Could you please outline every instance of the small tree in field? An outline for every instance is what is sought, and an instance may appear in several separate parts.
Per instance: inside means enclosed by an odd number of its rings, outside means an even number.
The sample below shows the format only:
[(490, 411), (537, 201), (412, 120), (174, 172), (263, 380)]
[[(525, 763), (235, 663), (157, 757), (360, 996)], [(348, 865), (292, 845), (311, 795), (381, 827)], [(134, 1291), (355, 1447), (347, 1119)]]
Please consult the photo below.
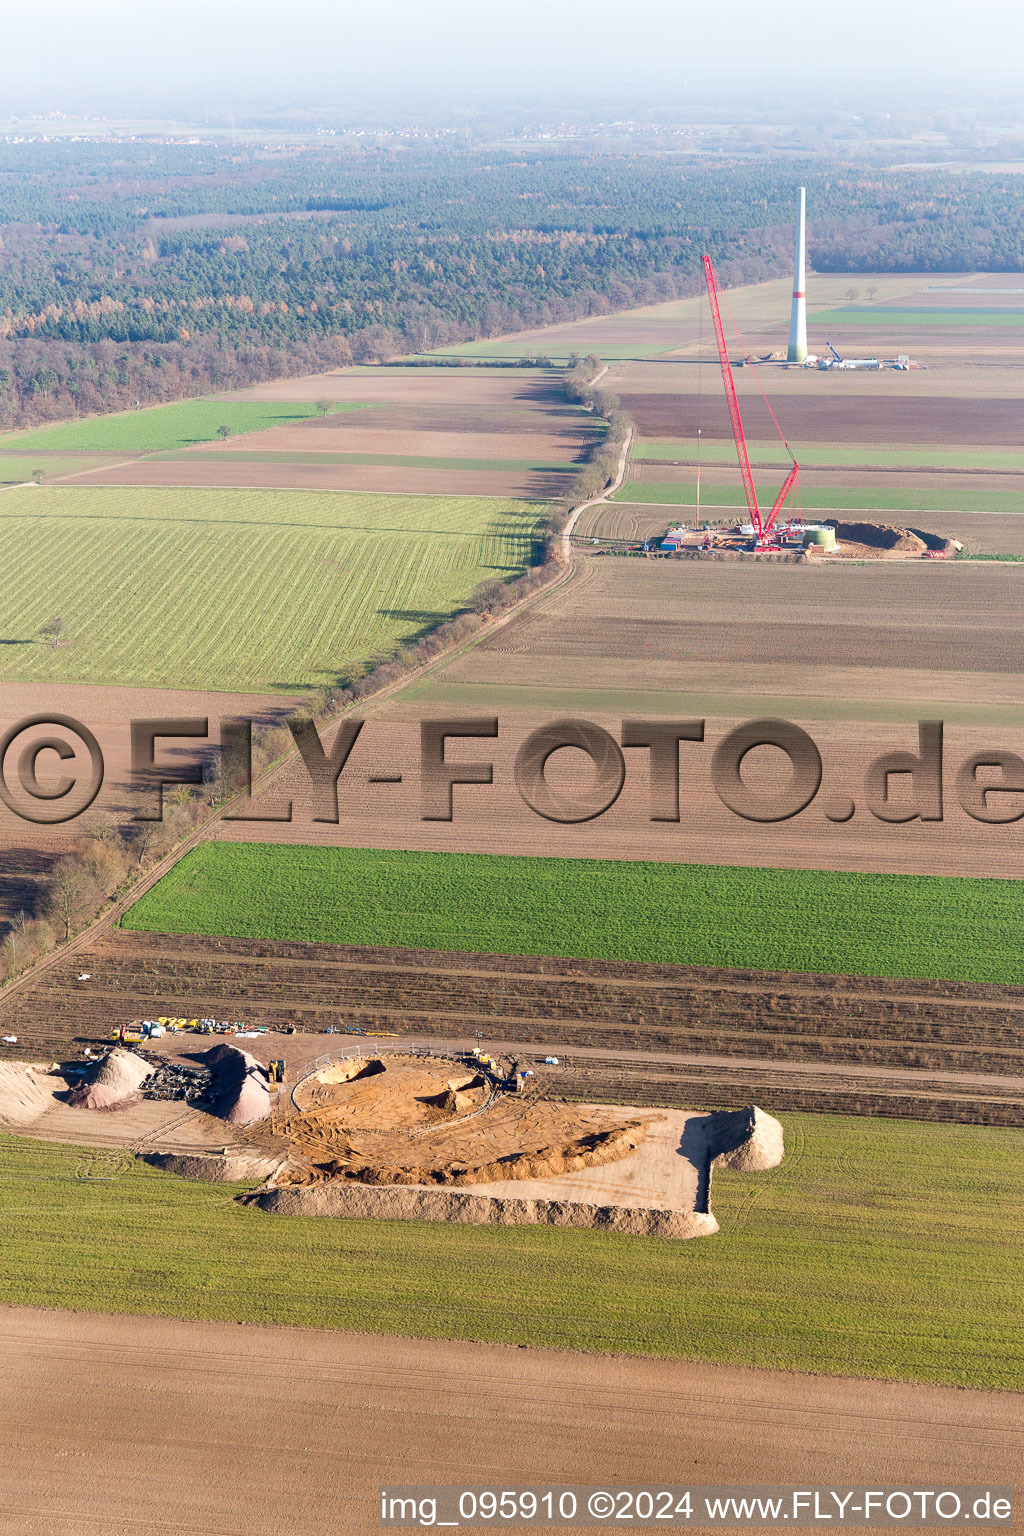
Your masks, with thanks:
[(3, 947), (6, 975), (15, 975), (21, 962), (25, 948), (24, 939), (24, 931), (28, 922), (28, 914), (20, 909), (10, 921), (9, 929), (4, 938)]
[(90, 882), (85, 872), (69, 857), (58, 862), (54, 869), (49, 899), (50, 912), (62, 929), (65, 943), (69, 938), (71, 929), (90, 894)]
[(331, 413), (334, 402), (330, 400), (321, 399), (315, 402), (316, 408), (322, 418), (326, 418)]
[(232, 429), (227, 425), (222, 424), (217, 427), (216, 434), (221, 440), (225, 440), (232, 435)]
[(848, 301), (854, 301), (859, 295), (859, 290), (854, 287), (849, 287), (844, 294), (844, 298)]
[(866, 296), (869, 301), (874, 299), (878, 291), (876, 286), (872, 285), (867, 287), (865, 291)]
[(48, 621), (40, 627), (40, 637), (44, 639), (51, 649), (56, 649), (68, 642), (67, 626), (64, 617), (58, 615)]

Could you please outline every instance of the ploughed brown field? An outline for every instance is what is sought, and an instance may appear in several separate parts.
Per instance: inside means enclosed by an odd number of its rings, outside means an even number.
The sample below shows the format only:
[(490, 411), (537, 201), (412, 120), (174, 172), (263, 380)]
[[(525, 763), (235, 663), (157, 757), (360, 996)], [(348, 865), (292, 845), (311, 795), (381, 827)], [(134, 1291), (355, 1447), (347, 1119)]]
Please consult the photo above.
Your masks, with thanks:
[[(890, 393), (847, 395), (839, 405), (826, 388), (786, 397), (783, 428), (790, 442), (859, 442), (882, 446), (886, 444), (1020, 446), (1024, 416), (1019, 398), (973, 397), (967, 399), (924, 397), (911, 393), (912, 384), (904, 395), (895, 397)], [(622, 393), (621, 406), (634, 419), (641, 437), (694, 440), (699, 426), (707, 439), (731, 440), (732, 434), (724, 394), (707, 389), (701, 395), (692, 390), (686, 393)], [(777, 434), (761, 398), (748, 391), (742, 403), (745, 429), (752, 439), (772, 440)], [(771, 375), (761, 378), (766, 390), (775, 386)], [(807, 383), (817, 376), (801, 370)]]
[[(582, 409), (566, 404), (558, 377), (548, 371), (378, 369), (327, 375), (239, 392), (222, 399), (312, 399), (360, 405), (360, 409), (335, 413), (199, 444), (172, 457), (119, 458), (108, 466), (67, 477), (68, 483), (182, 487), (227, 486), (415, 494), (511, 496), (546, 500), (560, 497), (594, 437), (593, 420)], [(331, 462), (339, 454), (392, 456), (393, 463), (367, 464)], [(475, 460), (475, 465), (403, 463), (402, 459)], [(294, 454), (296, 462), (279, 461)]]
[(759, 1101), (773, 1110), (798, 1109), (1024, 1126), (1024, 1078), (1019, 1072), (1024, 1038), (1024, 988), (763, 972), (138, 933), (115, 930), (47, 971), (0, 1008), (0, 1027), (19, 1033), (19, 1052), (55, 1058), (78, 1042), (104, 1040), (123, 1022), (143, 1017), (215, 1017), (313, 1032), (354, 1030), (468, 1045), (478, 1029), (490, 1049), (559, 1055), (558, 1095), (574, 1101), (689, 1108)]
[[(964, 511), (971, 511), (973, 494), (994, 492), (1009, 496), (1018, 496), (1024, 508), (1024, 473), (1008, 469), (981, 473), (968, 468), (929, 470), (906, 467), (815, 467), (801, 467), (800, 482), (804, 504), (813, 504), (815, 491), (871, 489), (889, 491), (895, 499), (892, 512), (874, 509), (871, 515), (883, 519), (901, 516), (912, 521), (923, 516), (921, 512), (899, 508), (899, 498), (933, 491), (960, 494), (964, 501)], [(676, 484), (695, 486), (696, 464), (691, 452), (686, 463), (634, 459), (630, 467), (630, 481)], [(702, 499), (713, 500), (711, 493), (717, 485), (737, 485), (737, 471), (734, 463), (727, 466), (701, 466)], [(786, 471), (782, 466), (759, 467), (755, 464), (759, 484), (774, 488), (782, 484)]]
[[(786, 566), (770, 572), (754, 564), (730, 568), (684, 562), (643, 562), (604, 556), (591, 559), (597, 576), (544, 611), (533, 608), (475, 649), (482, 654), (527, 650), (539, 658), (627, 657), (641, 664), (652, 659), (688, 667), (719, 663), (891, 669), (917, 669), (935, 672), (1018, 672), (1024, 670), (1024, 639), (1014, 626), (1021, 602), (1020, 572), (997, 564), (968, 567), (927, 563), (895, 572), (889, 569)], [(686, 684), (701, 687), (699, 677), (689, 676)]]
[(958, 538), (969, 553), (991, 553), (1024, 555), (1024, 516), (1013, 513), (970, 512), (966, 513), (929, 512), (927, 516), (928, 531), (945, 538)]
[[(527, 655), (509, 672), (522, 683), (425, 686), (415, 702), (370, 716), (345, 768), (337, 824), (312, 821), (314, 808), (304, 770), (291, 760), (254, 806), (255, 815), (281, 817), (292, 801), (292, 820), (222, 821), (211, 834), (231, 841), (616, 859), (1015, 878), (1019, 875), (1019, 828), (977, 824), (961, 810), (954, 793), (956, 772), (971, 752), (990, 746), (1024, 751), (1024, 723), (1019, 706), (1005, 712), (1017, 723), (947, 723), (945, 733), (946, 797), (943, 822), (882, 823), (863, 808), (863, 783), (868, 764), (885, 751), (917, 749), (917, 721), (954, 713), (926, 700), (888, 716), (871, 701), (836, 698), (637, 691), (634, 664), (612, 663), (606, 676), (621, 678), (619, 687), (595, 687), (599, 662), (590, 662), (576, 687), (537, 684), (538, 665)], [(522, 742), (540, 725), (568, 717), (601, 725), (618, 740), (623, 719), (705, 719), (705, 741), (682, 746), (679, 823), (650, 820), (648, 754), (645, 749), (626, 750), (626, 787), (609, 811), (586, 823), (554, 824), (527, 807), (515, 788), (512, 766)], [(720, 739), (739, 721), (779, 714), (801, 722), (816, 743), (823, 762), (822, 786), (811, 806), (787, 821), (766, 824), (744, 821), (719, 802), (709, 777), (712, 755)], [(494, 783), (456, 786), (452, 822), (421, 819), (420, 719), (458, 720), (482, 716), (499, 718), (498, 740), (448, 738), (447, 761), (493, 763)], [(591, 762), (571, 747), (550, 759), (546, 778), (556, 789), (575, 796), (594, 783)], [(786, 762), (769, 748), (750, 755), (743, 777), (768, 798), (777, 797)], [(851, 798), (858, 808), (851, 821), (834, 823), (826, 813), (848, 809)], [(398, 774), (402, 783), (372, 782), (375, 777)], [(668, 664), (650, 663), (648, 669), (672, 670)], [(864, 718), (849, 718), (860, 703)]]
[[(59, 713), (83, 724), (95, 735), (103, 754), (105, 771), (102, 791), (88, 811), (71, 822), (45, 827), (23, 819), (5, 805), (0, 805), (0, 931), (19, 910), (33, 916), (40, 892), (40, 881), (82, 832), (100, 823), (127, 824), (135, 808), (130, 797), (130, 722), (138, 719), (208, 718), (215, 741), (220, 717), (240, 715), (267, 722), (286, 714), (291, 701), (265, 696), (161, 690), (6, 682), (0, 700), (0, 732), (35, 715)], [(195, 762), (201, 753), (192, 742), (180, 739), (157, 745), (161, 760), (178, 765)], [(85, 773), (89, 763), (85, 752), (68, 772)], [(48, 734), (44, 726), (25, 737), (25, 744)], [(45, 759), (40, 760), (40, 780), (46, 780)]]
[(276, 427), (230, 439), (219, 445), (203, 445), (202, 454), (230, 453), (242, 447), (255, 453), (269, 452), (387, 454), (420, 457), (530, 460), (540, 463), (576, 459), (587, 438), (579, 413), (545, 412), (542, 424), (526, 414), (519, 420), (506, 414), (466, 413), (462, 421), (446, 412), (444, 427), (438, 426), (435, 412), (408, 409), (399, 417), (389, 408), (335, 415), (292, 427)]
[(449, 407), (529, 409), (544, 402), (561, 403), (561, 395), (551, 374), (545, 370), (365, 366), (292, 379), (277, 380), (214, 397), (226, 400), (285, 401), (314, 402), (324, 400), (340, 403), (436, 408), (440, 402)]
[(182, 487), (242, 487), (323, 491), (376, 492), (383, 494), (421, 494), (510, 497), (546, 500), (558, 497), (566, 488), (567, 473), (556, 471), (457, 469), (416, 466), (317, 463), (311, 455), (309, 463), (287, 464), (267, 462), (254, 453), (247, 462), (176, 461), (146, 460), (67, 478), (70, 484)]
[[(830, 438), (843, 444), (852, 440), (843, 433), (847, 403), (863, 398), (872, 402), (939, 399), (1020, 399), (1022, 370), (1020, 338), (990, 347), (978, 331), (967, 332), (933, 347), (928, 344), (935, 333), (931, 327), (917, 326), (915, 337), (905, 336), (899, 350), (907, 350), (924, 365), (912, 371), (826, 371), (794, 365), (768, 364), (756, 370), (736, 370), (735, 378), (743, 415), (756, 401), (761, 417), (771, 425), (764, 411), (760, 387), (774, 404), (780, 398), (787, 414), (791, 397), (819, 397), (828, 401), (835, 412), (835, 429)], [(696, 342), (682, 348), (677, 356), (639, 361), (615, 361), (610, 367), (609, 384), (619, 395), (702, 393), (706, 399), (721, 392), (718, 362), (706, 333), (703, 354), (699, 354)], [(751, 349), (755, 354), (786, 347), (785, 332), (765, 336), (763, 346)], [(861, 346), (846, 343), (846, 353), (861, 352)], [(927, 439), (913, 446), (926, 447)], [(738, 349), (730, 353), (738, 361)], [(787, 426), (780, 413), (780, 425)], [(890, 434), (886, 441), (898, 441)]]
[[(18, 1430), (0, 1466), (0, 1499), (19, 1536), (53, 1536), (55, 1508), (66, 1536), (127, 1536), (145, 1526), (204, 1536), (317, 1536), (329, 1529), (369, 1533), (380, 1529), (380, 1488), (400, 1484), (458, 1484), (493, 1487), (625, 1483), (658, 1488), (681, 1481), (680, 1443), (686, 1444), (685, 1477), (694, 1486), (734, 1482), (737, 1443), (743, 1443), (747, 1480), (768, 1485), (900, 1487), (910, 1455), (919, 1487), (1011, 1483), (1020, 1457), (1019, 1415), (1013, 1395), (541, 1350), (253, 1326), (5, 1308), (5, 1370), (0, 1403)], [(336, 1422), (339, 1402), (345, 1405), (345, 1466), (325, 1442), (324, 1426)], [(586, 1434), (580, 1434), (580, 1403), (586, 1403)], [(167, 1425), (188, 1426), (188, 1433), (167, 1434)]]

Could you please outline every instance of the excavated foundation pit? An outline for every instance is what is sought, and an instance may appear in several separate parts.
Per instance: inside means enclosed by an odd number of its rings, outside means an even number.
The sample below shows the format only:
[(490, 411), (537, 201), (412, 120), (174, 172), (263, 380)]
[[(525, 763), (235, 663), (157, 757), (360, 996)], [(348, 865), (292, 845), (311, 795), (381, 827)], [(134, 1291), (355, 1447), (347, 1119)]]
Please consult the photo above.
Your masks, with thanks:
[[(457, 1058), (394, 1054), (383, 1059), (350, 1058), (325, 1064), (297, 1084), (275, 1128), (291, 1152), (262, 1189), (241, 1198), (267, 1212), (380, 1219), (411, 1219), (478, 1224), (546, 1224), (588, 1227), (639, 1235), (685, 1238), (718, 1231), (709, 1203), (712, 1162), (743, 1168), (770, 1166), (782, 1157), (781, 1126), (754, 1107), (727, 1117), (562, 1103), (538, 1090), (515, 1092), (515, 1063), (493, 1063), (485, 1069)], [(733, 1161), (741, 1148), (757, 1143), (757, 1157)]]

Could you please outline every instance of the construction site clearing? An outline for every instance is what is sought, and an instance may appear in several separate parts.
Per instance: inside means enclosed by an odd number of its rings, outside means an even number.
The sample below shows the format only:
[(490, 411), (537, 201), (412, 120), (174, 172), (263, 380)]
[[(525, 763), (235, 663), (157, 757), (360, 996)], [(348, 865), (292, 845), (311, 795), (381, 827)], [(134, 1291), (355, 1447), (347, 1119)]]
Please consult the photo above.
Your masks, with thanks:
[[(565, 1102), (558, 1095), (559, 1062), (403, 1044), (370, 1051), (327, 1035), (279, 1036), (267, 1031), (257, 1048), (263, 1060), (226, 1041), (196, 1050), (197, 1041), (173, 1035), (136, 1050), (116, 1044), (83, 1060), (58, 1064), (0, 1063), (0, 1131), (79, 1145), (116, 1149), (180, 1177), (248, 1184), (238, 1200), (267, 1213), (376, 1219), (412, 1219), (473, 1224), (572, 1226), (668, 1238), (703, 1237), (719, 1230), (709, 1204), (714, 1165), (755, 1173), (778, 1166), (784, 1153), (782, 1125), (756, 1106), (705, 1113)], [(275, 1053), (299, 1045), (290, 1062)]]
[(594, 553), (639, 556), (656, 559), (731, 558), (799, 562), (901, 560), (954, 560), (964, 547), (961, 541), (921, 530), (873, 521), (842, 521), (831, 518), (815, 523), (794, 520), (778, 530), (773, 543), (758, 545), (753, 524), (721, 524), (695, 520), (694, 525), (676, 524), (640, 542), (592, 537), (577, 542), (598, 546)]

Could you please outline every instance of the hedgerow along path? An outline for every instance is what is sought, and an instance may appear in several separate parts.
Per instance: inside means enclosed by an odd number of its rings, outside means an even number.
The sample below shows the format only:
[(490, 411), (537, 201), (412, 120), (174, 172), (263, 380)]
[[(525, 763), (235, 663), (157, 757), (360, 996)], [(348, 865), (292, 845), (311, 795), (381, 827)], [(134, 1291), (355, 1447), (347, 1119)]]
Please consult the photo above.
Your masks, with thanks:
[(1024, 920), (1016, 881), (619, 861), (209, 842), (191, 851), (123, 917), (122, 927), (157, 931), (344, 944), (868, 976), (1024, 984)]
[[(533, 530), (546, 504), (486, 497), (432, 497), (254, 490), (192, 490), (187, 494), (160, 488), (42, 486), (10, 490), (0, 500), (0, 605), (6, 638), (20, 643), (0, 646), (0, 679), (289, 693), (335, 681), (338, 675), (410, 639), (436, 614), (437, 622), (459, 610), (481, 579), (516, 576), (529, 564)], [(55, 648), (39, 638), (39, 629), (57, 614), (65, 620), (66, 642)]]

